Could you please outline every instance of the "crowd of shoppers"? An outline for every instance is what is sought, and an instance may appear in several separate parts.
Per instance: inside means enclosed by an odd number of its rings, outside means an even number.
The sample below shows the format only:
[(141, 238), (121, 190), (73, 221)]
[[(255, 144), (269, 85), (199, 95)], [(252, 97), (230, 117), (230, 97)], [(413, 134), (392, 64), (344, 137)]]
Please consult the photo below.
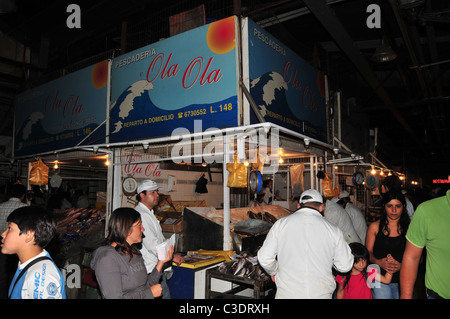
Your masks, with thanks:
[[(258, 254), (259, 263), (267, 272), (275, 283), (277, 288), (276, 298), (398, 299), (403, 298), (416, 298), (415, 287), (420, 262), (425, 256), (426, 262), (425, 284), (427, 298), (450, 298), (450, 234), (450, 189), (445, 195), (420, 203), (415, 211), (411, 201), (407, 198), (395, 179), (389, 179), (383, 185), (379, 205), (383, 206), (380, 219), (369, 224), (365, 234), (361, 234), (361, 227), (357, 227), (359, 231), (357, 235), (352, 234), (357, 231), (350, 229), (348, 219), (342, 217), (343, 212), (335, 209), (336, 202), (344, 207), (349, 201), (341, 199), (349, 196), (345, 191), (340, 197), (326, 200), (315, 190), (304, 191), (299, 200), (298, 210), (291, 215), (281, 219), (272, 226)], [(332, 206), (333, 213), (340, 216), (331, 219), (326, 216), (328, 206)], [(332, 284), (332, 269), (336, 277), (337, 287)]]
[[(425, 287), (427, 299), (450, 299), (450, 214), (450, 189), (442, 196), (436, 196), (416, 206), (408, 200), (396, 181), (389, 180), (383, 184), (379, 203), (382, 207), (381, 218), (367, 225), (361, 225), (361, 211), (351, 208), (349, 194), (343, 191), (338, 198), (326, 199), (318, 191), (311, 189), (303, 192), (299, 199), (298, 210), (274, 223), (257, 255), (259, 263), (276, 284), (276, 298), (394, 299), (415, 297), (415, 285), (421, 260), (426, 259)], [(166, 282), (170, 277), (171, 263), (181, 264), (184, 260), (180, 254), (175, 254), (171, 245), (162, 253), (157, 248), (166, 241), (153, 211), (158, 202), (160, 186), (150, 180), (145, 180), (137, 188), (138, 205), (134, 208), (119, 208), (112, 213), (108, 226), (108, 235), (104, 245), (95, 250), (91, 265), (95, 272), (103, 298), (131, 298), (135, 299), (170, 298), (170, 292)], [(65, 298), (64, 279), (45, 248), (57, 231), (54, 216), (42, 207), (28, 206), (24, 203), (25, 186), (17, 184), (10, 200), (0, 205), (1, 220), (3, 224), (1, 246), (2, 256), (15, 255), (18, 259), (18, 266), (9, 286), (3, 285), (2, 298), (24, 299)], [(43, 278), (39, 290), (32, 289), (37, 277)], [(2, 273), (6, 269), (2, 263)]]

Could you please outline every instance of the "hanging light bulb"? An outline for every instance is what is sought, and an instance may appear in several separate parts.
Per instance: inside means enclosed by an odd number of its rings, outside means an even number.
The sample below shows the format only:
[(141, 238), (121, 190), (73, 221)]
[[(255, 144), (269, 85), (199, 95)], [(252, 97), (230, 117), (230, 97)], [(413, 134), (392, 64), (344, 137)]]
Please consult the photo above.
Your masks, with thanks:
[(55, 169), (53, 170), (57, 170), (59, 168), (58, 164), (58, 160), (56, 160), (53, 168)]
[(375, 171), (374, 166), (372, 166), (371, 173), (373, 175), (377, 174), (376, 173), (376, 169)]
[(105, 165), (108, 166), (110, 165), (109, 158), (109, 157), (107, 154), (106, 157)]

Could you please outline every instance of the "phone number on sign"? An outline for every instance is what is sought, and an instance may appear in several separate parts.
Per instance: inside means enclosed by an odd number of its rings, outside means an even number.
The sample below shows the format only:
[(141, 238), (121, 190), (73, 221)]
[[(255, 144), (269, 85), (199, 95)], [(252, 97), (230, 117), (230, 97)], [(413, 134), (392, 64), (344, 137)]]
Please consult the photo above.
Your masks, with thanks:
[[(206, 108), (202, 108), (204, 109), (200, 109), (189, 111), (184, 111), (184, 117), (192, 117), (201, 115), (205, 115), (206, 113)], [(179, 115), (182, 114), (183, 114), (183, 113), (179, 113)]]
[[(178, 113), (178, 118), (189, 117), (199, 116), (208, 114), (207, 113), (207, 109), (206, 108), (202, 108), (202, 109), (193, 110), (189, 111), (181, 112)], [(222, 104), (216, 107), (210, 106), (209, 113), (212, 114), (218, 112), (232, 111), (233, 107), (232, 103), (227, 103), (229, 104)]]

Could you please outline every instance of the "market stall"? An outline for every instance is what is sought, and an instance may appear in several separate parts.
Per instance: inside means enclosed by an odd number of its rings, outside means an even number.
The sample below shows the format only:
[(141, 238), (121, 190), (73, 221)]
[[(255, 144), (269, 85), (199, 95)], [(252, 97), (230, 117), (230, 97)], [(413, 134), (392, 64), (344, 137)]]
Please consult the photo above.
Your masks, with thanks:
[[(113, 209), (121, 207), (136, 207), (136, 186), (145, 179), (151, 179), (163, 188), (161, 202), (156, 211), (166, 236), (176, 235), (176, 251), (207, 249), (243, 252), (247, 250), (256, 251), (273, 222), (296, 210), (296, 199), (304, 189), (322, 189), (317, 174), (332, 153), (350, 157), (350, 152), (327, 144), (327, 90), (326, 77), (249, 19), (233, 16), (160, 41), (97, 64), (49, 85), (48, 93), (27, 92), (20, 100), (28, 114), (18, 117), (15, 156), (46, 155), (52, 162), (62, 161), (75, 152), (89, 152), (91, 156), (104, 155), (109, 164), (105, 172), (105, 197), (104, 214), (97, 214), (104, 228)], [(262, 188), (266, 178), (271, 178), (274, 183), (271, 205), (254, 208), (245, 207)], [(218, 36), (225, 31), (232, 36), (219, 42), (211, 41), (212, 33)], [(256, 227), (240, 224), (245, 222), (267, 227), (259, 233), (252, 233)], [(193, 231), (196, 218), (205, 229)], [(83, 229), (88, 224), (76, 224), (75, 228)], [(67, 227), (61, 227), (62, 231), (68, 233)], [(82, 83), (80, 88), (72, 83)], [(64, 216), (70, 220), (73, 214)], [(46, 92), (47, 86), (39, 92)]]
[[(261, 189), (264, 179), (273, 178), (282, 196), (272, 199), (274, 205), (266, 206), (259, 212), (264, 218), (266, 211), (276, 219), (297, 209), (295, 199), (306, 188), (322, 188), (317, 173), (329, 154), (337, 151), (349, 156), (348, 152), (327, 144), (326, 128), (327, 114), (325, 77), (248, 19), (238, 22), (238, 17), (231, 17), (186, 32), (125, 54), (112, 61), (112, 79), (110, 125), (111, 131), (109, 144), (101, 145), (112, 150), (113, 186), (116, 195), (112, 200), (112, 208), (136, 205), (135, 190), (141, 180), (151, 179), (165, 188), (159, 192), (171, 198), (172, 203), (187, 201), (205, 201), (206, 207), (186, 207), (172, 218), (164, 213), (162, 226), (177, 232), (177, 251), (195, 251), (201, 249), (231, 251), (257, 250), (265, 235), (250, 236), (236, 230), (236, 223), (255, 218), (249, 218), (247, 205)], [(207, 33), (226, 29), (235, 36), (220, 50), (208, 41)], [(202, 192), (198, 186), (201, 179), (208, 181)], [(166, 221), (175, 221), (176, 225), (166, 225)], [(262, 93), (273, 92), (269, 97)], [(274, 61), (270, 66), (265, 61)], [(289, 73), (283, 75), (283, 69)]]

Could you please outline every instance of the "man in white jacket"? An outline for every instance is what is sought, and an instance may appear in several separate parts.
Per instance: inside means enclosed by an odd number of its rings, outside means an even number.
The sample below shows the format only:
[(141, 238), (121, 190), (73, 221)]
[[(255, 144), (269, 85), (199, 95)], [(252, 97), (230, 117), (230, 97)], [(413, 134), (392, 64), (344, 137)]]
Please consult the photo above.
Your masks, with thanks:
[(358, 235), (355, 229), (352, 221), (347, 211), (341, 206), (335, 202), (331, 200), (326, 200), (326, 207), (324, 211), (324, 215), (325, 219), (338, 227), (342, 232), (344, 236), (346, 242), (349, 244), (353, 242), (357, 242), (363, 244), (364, 244)]
[(331, 299), (336, 286), (332, 271), (332, 267), (341, 272), (347, 272), (352, 269), (354, 258), (341, 230), (323, 217), (324, 206), (323, 197), (315, 190), (311, 189), (302, 193), (300, 197), (297, 211), (290, 215), (280, 219), (272, 226), (262, 246), (258, 252), (258, 259), (259, 263), (273, 279), (277, 287), (276, 298), (294, 298)]
[[(140, 213), (142, 221), (142, 225), (144, 228), (142, 246), (141, 252), (148, 274), (152, 272), (158, 261), (158, 256), (156, 246), (162, 243), (166, 240), (162, 232), (162, 229), (159, 222), (155, 216), (153, 209), (159, 203), (159, 195), (158, 191), (163, 187), (158, 186), (157, 183), (151, 180), (145, 180), (137, 187), (137, 195), (136, 197), (139, 203), (134, 209)], [(162, 275), (163, 279), (161, 283), (163, 290), (162, 299), (170, 299), (170, 293), (166, 281), (166, 277)], [(178, 264), (185, 262), (180, 254), (173, 254), (173, 261)]]
[[(339, 195), (336, 202), (345, 209), (349, 216), (351, 220), (355, 230), (363, 245), (365, 245), (365, 241), (367, 230), (367, 223), (364, 215), (358, 207), (351, 202), (350, 198), (350, 194), (346, 191), (342, 191)], [(331, 200), (333, 201), (336, 199), (334, 198)]]

